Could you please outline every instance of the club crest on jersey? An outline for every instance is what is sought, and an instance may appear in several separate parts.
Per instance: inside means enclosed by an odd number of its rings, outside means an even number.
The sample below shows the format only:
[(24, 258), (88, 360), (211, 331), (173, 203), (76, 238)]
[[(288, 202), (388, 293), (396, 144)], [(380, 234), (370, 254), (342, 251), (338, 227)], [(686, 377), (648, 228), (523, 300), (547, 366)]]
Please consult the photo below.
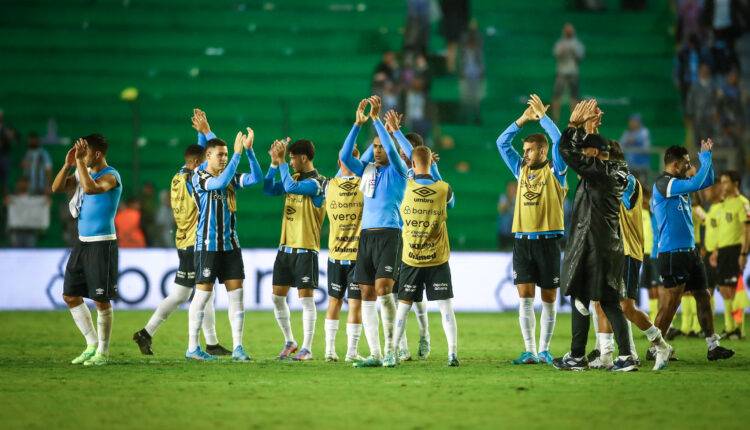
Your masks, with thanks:
[(535, 173), (530, 173), (527, 175), (527, 179), (530, 181), (533, 181), (537, 176), (537, 174)]
[(204, 268), (202, 272), (203, 277), (209, 277), (211, 274), (211, 269), (209, 268)]

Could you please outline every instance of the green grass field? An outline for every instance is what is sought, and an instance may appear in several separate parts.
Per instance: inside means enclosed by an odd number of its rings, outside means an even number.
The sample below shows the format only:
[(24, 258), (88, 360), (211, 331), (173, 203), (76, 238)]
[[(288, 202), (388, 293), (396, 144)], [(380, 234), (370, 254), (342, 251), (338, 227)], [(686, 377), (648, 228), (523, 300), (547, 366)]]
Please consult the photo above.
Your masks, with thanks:
[[(658, 374), (645, 365), (638, 373), (618, 374), (599, 371), (572, 373), (558, 371), (549, 366), (514, 366), (509, 363), (520, 351), (521, 343), (516, 314), (458, 314), (460, 368), (445, 367), (446, 346), (438, 313), (430, 314), (433, 352), (429, 360), (405, 363), (394, 369), (354, 369), (344, 362), (331, 364), (323, 362), (323, 313), (319, 315), (314, 349), (316, 361), (301, 363), (274, 361), (283, 340), (271, 312), (247, 312), (245, 343), (255, 362), (241, 365), (224, 360), (218, 363), (186, 363), (183, 358), (186, 342), (187, 311), (177, 311), (154, 338), (155, 357), (143, 358), (129, 337), (146, 322), (150, 312), (116, 312), (111, 365), (99, 368), (84, 368), (68, 364), (81, 350), (84, 342), (67, 312), (0, 312), (0, 323), (4, 334), (0, 340), (0, 420), (3, 428), (260, 428), (396, 428), (419, 429), (446, 428), (722, 428), (746, 428), (750, 415), (746, 406), (750, 393), (750, 344), (746, 341), (724, 342), (738, 353), (730, 361), (711, 363), (706, 361), (704, 340), (679, 338), (674, 343), (681, 360)], [(568, 315), (559, 316), (552, 352), (560, 356), (568, 348), (570, 329)], [(220, 342), (231, 347), (228, 322), (224, 311), (216, 312)], [(412, 314), (408, 333), (413, 350), (417, 343), (416, 322)], [(343, 323), (338, 336), (338, 352), (343, 358), (346, 337)], [(301, 337), (300, 313), (293, 314), (295, 335)], [(635, 338), (641, 352), (647, 341), (640, 334)], [(366, 353), (366, 341), (362, 339), (359, 352)]]

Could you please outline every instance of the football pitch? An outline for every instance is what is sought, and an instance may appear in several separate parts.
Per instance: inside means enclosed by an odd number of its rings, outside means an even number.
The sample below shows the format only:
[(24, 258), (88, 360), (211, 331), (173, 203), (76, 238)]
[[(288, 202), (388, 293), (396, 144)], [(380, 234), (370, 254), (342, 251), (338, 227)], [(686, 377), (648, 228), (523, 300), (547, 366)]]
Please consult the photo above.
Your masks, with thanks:
[[(710, 428), (746, 428), (750, 419), (750, 342), (744, 341), (722, 342), (738, 353), (729, 361), (709, 363), (705, 357), (706, 344), (702, 339), (677, 338), (673, 343), (681, 360), (662, 372), (652, 372), (647, 362), (635, 373), (591, 371), (577, 373), (561, 372), (547, 365), (515, 366), (509, 363), (522, 349), (516, 314), (458, 313), (460, 368), (446, 368), (446, 345), (438, 313), (429, 313), (433, 351), (428, 360), (407, 362), (393, 369), (353, 369), (349, 363), (324, 363), (324, 313), (318, 313), (313, 362), (280, 362), (274, 359), (284, 342), (271, 312), (248, 312), (245, 321), (245, 345), (255, 362), (239, 364), (223, 358), (219, 363), (186, 363), (183, 357), (186, 346), (187, 312), (181, 309), (166, 322), (154, 338), (154, 357), (141, 356), (130, 335), (145, 324), (151, 312), (139, 311), (115, 312), (111, 365), (90, 369), (68, 363), (83, 350), (84, 342), (67, 312), (0, 312), (3, 335), (0, 339), (0, 418), (3, 428), (77, 429), (88, 428), (302, 428), (349, 429), (372, 428), (424, 429), (441, 428)], [(551, 352), (559, 356), (569, 348), (570, 316), (560, 314)], [(232, 347), (226, 312), (217, 311), (217, 327), (221, 344)], [(410, 315), (408, 335), (414, 356), (418, 339), (416, 320)], [(342, 321), (337, 338), (337, 352), (343, 359), (346, 342), (345, 325)], [(298, 312), (291, 315), (296, 337), (301, 340), (301, 317)], [(648, 342), (639, 332), (635, 338), (642, 358)], [(365, 337), (360, 342), (360, 354), (367, 354)]]

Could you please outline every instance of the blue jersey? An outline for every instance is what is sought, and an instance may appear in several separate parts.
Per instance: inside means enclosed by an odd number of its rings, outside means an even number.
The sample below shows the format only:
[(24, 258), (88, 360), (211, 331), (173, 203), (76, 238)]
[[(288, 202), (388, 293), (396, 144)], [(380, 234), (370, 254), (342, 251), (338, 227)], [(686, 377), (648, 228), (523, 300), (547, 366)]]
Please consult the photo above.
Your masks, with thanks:
[[(374, 228), (394, 228), (401, 229), (402, 221), (400, 213), (400, 206), (403, 199), (407, 177), (407, 168), (389, 134), (380, 120), (376, 118), (374, 125), (380, 141), (387, 155), (389, 162), (388, 166), (376, 166), (374, 178), (374, 191), (370, 197), (365, 191), (363, 214), (361, 226), (362, 230)], [(352, 153), (359, 129), (358, 125), (354, 125), (348, 136), (340, 153), (340, 159), (356, 176), (363, 176), (367, 166), (362, 161), (355, 158)]]
[(113, 175), (118, 185), (106, 192), (98, 194), (84, 194), (78, 218), (78, 223), (79, 239), (84, 242), (88, 242), (108, 240), (116, 240), (116, 234), (114, 221), (122, 191), (122, 185), (119, 173), (112, 166), (108, 166), (98, 172), (91, 173), (91, 176), (94, 181), (106, 175)]
[(241, 155), (235, 153), (220, 176), (214, 176), (206, 170), (200, 167), (192, 177), (193, 197), (198, 208), (198, 222), (196, 232), (196, 250), (217, 251), (229, 251), (240, 248), (239, 242), (236, 230), (236, 204), (235, 189), (247, 187), (260, 182), (263, 174), (252, 150), (248, 150), (246, 153), (251, 165), (251, 174), (236, 174)]
[(711, 152), (700, 152), (699, 157), (701, 166), (696, 175), (688, 179), (679, 178), (664, 172), (655, 182), (650, 203), (656, 226), (655, 235), (658, 253), (691, 249), (695, 247), (694, 229), (692, 217), (692, 209), (690, 193), (709, 187), (714, 183), (714, 174), (711, 157)]

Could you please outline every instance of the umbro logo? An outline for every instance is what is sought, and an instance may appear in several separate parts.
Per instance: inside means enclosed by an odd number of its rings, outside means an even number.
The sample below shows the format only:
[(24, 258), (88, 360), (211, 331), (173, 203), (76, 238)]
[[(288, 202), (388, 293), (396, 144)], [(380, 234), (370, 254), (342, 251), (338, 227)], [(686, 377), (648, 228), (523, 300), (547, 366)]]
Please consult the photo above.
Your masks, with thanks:
[(554, 284), (558, 284), (560, 279), (559, 277), (555, 277), (554, 279), (553, 277), (553, 282)]
[(426, 197), (431, 196), (435, 194), (437, 194), (437, 192), (427, 187), (422, 187), (415, 189), (412, 191), (422, 197)]
[(295, 213), (296, 213), (296, 211), (293, 207), (287, 206), (285, 209), (286, 216), (287, 215), (291, 215)]
[(342, 189), (349, 192), (354, 190), (354, 189), (358, 188), (358, 185), (351, 181), (341, 183), (337, 186)]
[(384, 268), (386, 272), (391, 272), (393, 271), (393, 267), (391, 266), (385, 266)]
[(301, 281), (304, 283), (306, 283), (310, 281), (310, 277), (306, 276), (305, 276), (301, 278)]
[(524, 198), (528, 200), (534, 200), (538, 199), (541, 195), (541, 193), (536, 193), (531, 191), (527, 191), (527, 192), (523, 194)]
[(96, 295), (103, 295), (104, 293), (104, 289), (100, 288), (97, 288), (95, 291)]

